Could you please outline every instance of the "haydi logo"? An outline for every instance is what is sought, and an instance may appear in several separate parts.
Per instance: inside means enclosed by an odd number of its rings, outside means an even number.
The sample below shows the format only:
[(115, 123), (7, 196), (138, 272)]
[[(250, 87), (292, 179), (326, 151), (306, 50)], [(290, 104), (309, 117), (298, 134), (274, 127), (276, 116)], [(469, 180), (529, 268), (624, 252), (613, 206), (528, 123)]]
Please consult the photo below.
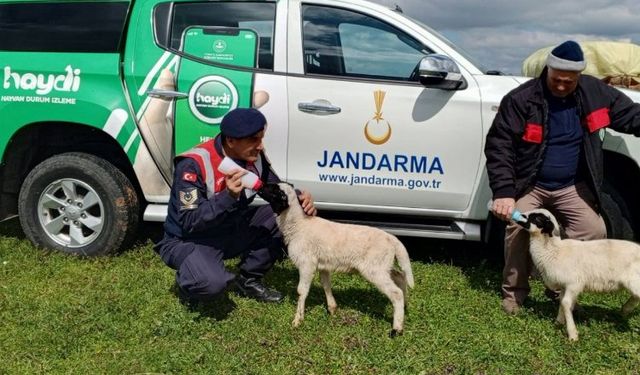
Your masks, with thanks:
[(3, 88), (8, 89), (12, 87), (19, 90), (34, 90), (37, 95), (48, 95), (52, 90), (63, 92), (77, 92), (80, 87), (80, 69), (74, 69), (69, 65), (65, 68), (66, 74), (57, 75), (51, 74), (47, 76), (41, 74), (12, 72), (10, 66), (4, 66), (4, 73)]
[[(376, 110), (373, 118), (365, 123), (364, 132), (365, 138), (371, 143), (375, 145), (380, 145), (385, 143), (390, 139), (392, 131), (389, 122), (384, 120), (382, 116), (382, 107), (386, 93), (380, 90), (374, 91), (374, 98)], [(370, 127), (374, 129), (372, 133)], [(379, 134), (372, 134), (374, 132)]]
[(189, 107), (194, 116), (205, 123), (213, 125), (218, 124), (226, 113), (237, 107), (238, 97), (237, 89), (228, 79), (218, 76), (206, 76), (196, 81), (191, 88), (189, 94)]
[(225, 105), (229, 105), (231, 102), (231, 96), (227, 93), (223, 93), (219, 96), (209, 95), (204, 95), (197, 91), (196, 96), (196, 105), (199, 106), (204, 104), (214, 106)]

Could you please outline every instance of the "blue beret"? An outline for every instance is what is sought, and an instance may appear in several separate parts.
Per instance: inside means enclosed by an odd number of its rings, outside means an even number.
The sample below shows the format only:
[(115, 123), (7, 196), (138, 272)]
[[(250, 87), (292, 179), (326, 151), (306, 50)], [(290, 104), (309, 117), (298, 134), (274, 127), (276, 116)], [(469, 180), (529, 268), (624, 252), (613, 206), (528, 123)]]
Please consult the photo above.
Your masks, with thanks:
[(571, 40), (563, 43), (554, 48), (550, 53), (547, 59), (547, 66), (554, 69), (566, 71), (583, 71), (586, 67), (586, 62), (584, 58), (583, 52), (579, 44)]
[(264, 129), (267, 121), (263, 114), (255, 108), (236, 108), (225, 115), (222, 120), (220, 126), (220, 131), (224, 136), (234, 138), (242, 138), (251, 136)]

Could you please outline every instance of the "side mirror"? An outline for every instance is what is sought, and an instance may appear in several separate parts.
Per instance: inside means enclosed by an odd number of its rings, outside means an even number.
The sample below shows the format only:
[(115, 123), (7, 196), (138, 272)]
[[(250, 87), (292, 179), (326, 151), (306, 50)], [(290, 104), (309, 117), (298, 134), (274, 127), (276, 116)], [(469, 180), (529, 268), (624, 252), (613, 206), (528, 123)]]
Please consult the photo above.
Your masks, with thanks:
[(453, 60), (446, 56), (438, 54), (429, 54), (422, 58), (418, 66), (419, 82), (426, 87), (431, 88), (435, 88), (447, 90), (454, 90), (467, 88), (466, 82), (457, 65)]

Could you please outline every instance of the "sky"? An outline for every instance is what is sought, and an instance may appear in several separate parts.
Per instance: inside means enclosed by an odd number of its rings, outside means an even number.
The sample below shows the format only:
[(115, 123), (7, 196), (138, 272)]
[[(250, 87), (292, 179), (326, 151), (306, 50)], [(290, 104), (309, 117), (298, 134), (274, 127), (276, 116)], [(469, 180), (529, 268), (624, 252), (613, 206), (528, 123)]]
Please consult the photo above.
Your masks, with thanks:
[(577, 41), (602, 40), (631, 42), (640, 45), (640, 0), (541, 0), (535, 1), (479, 0), (372, 0), (388, 6), (399, 5), (405, 14), (421, 21), (444, 35), (455, 44), (460, 46), (488, 69), (519, 75), (525, 58), (540, 48), (553, 46), (570, 39)]

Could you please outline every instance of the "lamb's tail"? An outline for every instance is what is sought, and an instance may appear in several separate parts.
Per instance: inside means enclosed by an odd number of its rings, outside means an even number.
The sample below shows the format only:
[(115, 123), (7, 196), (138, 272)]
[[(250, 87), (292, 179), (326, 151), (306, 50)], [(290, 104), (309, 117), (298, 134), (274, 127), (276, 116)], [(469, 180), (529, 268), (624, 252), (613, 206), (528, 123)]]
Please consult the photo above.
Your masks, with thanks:
[(406, 278), (407, 284), (410, 288), (414, 288), (414, 280), (410, 260), (408, 253), (406, 249), (402, 243), (396, 238), (395, 256), (399, 265), (401, 269), (404, 273)]

